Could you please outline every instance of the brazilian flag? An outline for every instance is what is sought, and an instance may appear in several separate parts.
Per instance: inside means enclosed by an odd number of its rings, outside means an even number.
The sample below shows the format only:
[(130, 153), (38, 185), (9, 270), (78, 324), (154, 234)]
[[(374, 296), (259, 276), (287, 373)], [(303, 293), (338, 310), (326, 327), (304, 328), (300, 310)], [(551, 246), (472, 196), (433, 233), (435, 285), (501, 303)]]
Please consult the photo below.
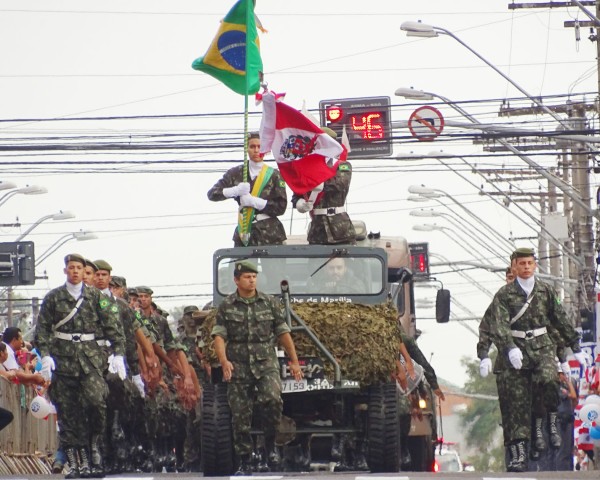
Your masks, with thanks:
[[(192, 68), (207, 73), (223, 83), (238, 94), (247, 95), (256, 93), (260, 87), (259, 73), (263, 68), (261, 59), (255, 18), (253, 8), (253, 0), (238, 0), (228, 13), (221, 23), (220, 27), (206, 54), (193, 62)], [(246, 75), (248, 75), (248, 85), (246, 88)]]

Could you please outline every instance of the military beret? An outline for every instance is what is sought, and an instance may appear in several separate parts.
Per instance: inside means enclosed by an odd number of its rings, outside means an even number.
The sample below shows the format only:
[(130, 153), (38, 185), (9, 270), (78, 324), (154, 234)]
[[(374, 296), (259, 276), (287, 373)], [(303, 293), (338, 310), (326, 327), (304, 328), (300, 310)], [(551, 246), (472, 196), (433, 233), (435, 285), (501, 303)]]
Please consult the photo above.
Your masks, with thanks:
[(85, 265), (91, 267), (95, 272), (98, 271), (98, 268), (96, 264), (92, 261), (86, 258), (85, 261)]
[(110, 272), (112, 271), (112, 267), (107, 261), (100, 259), (99, 260), (95, 260), (94, 262), (97, 267), (98, 270), (104, 270)]
[(511, 257), (511, 259), (527, 257), (531, 257), (529, 256), (535, 257), (535, 253), (533, 248), (529, 248), (524, 247), (520, 248), (517, 248), (513, 253)]
[(127, 287), (126, 280), (124, 277), (120, 276), (112, 276), (109, 284), (113, 286), (126, 288)]
[(64, 260), (65, 266), (69, 264), (68, 263), (72, 261), (81, 263), (84, 267), (86, 264), (86, 262), (83, 256), (79, 255), (80, 254), (72, 253), (74, 254), (69, 254), (64, 257)]
[(153, 294), (153, 290), (150, 288), (146, 286), (139, 286), (135, 288), (137, 289), (138, 294), (146, 294), (151, 295)]
[(237, 274), (248, 273), (258, 273), (258, 269), (257, 266), (248, 260), (243, 260), (235, 262), (235, 273)]
[(130, 296), (139, 296), (137, 288), (133, 287), (131, 287), (127, 289), (127, 294)]
[(190, 314), (194, 312), (199, 310), (200, 309), (196, 306), (192, 305), (190, 306), (186, 306), (183, 311), (184, 315), (186, 314)]
[(337, 138), (337, 134), (335, 131), (328, 127), (321, 127), (321, 130), (325, 133), (329, 135), (331, 137), (335, 139)]

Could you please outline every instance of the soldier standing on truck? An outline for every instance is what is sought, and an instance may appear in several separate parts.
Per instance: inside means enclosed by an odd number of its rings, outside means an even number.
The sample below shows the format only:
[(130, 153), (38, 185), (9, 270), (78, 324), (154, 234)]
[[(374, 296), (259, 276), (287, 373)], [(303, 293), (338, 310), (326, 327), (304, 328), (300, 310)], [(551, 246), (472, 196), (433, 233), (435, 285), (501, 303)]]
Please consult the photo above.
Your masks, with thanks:
[(215, 325), (211, 333), (214, 340), (215, 352), (222, 368), (223, 378), (228, 383), (228, 400), (231, 410), (235, 453), (239, 456), (240, 465), (236, 475), (252, 474), (252, 460), (253, 444), (250, 432), (254, 405), (258, 404), (261, 415), (269, 466), (273, 469), (280, 464), (280, 456), (275, 443), (275, 437), (282, 413), (281, 383), (278, 360), (275, 351), (276, 341), (280, 343), (290, 359), (289, 369), (297, 382), (303, 378), (289, 327), (285, 320), (281, 305), (275, 298), (257, 291), (256, 284), (258, 269), (252, 262), (245, 260), (235, 262), (234, 279), (237, 290), (223, 301), (217, 311)]
[[(354, 227), (345, 207), (346, 198), (349, 191), (352, 175), (352, 166), (346, 159), (348, 153), (346, 147), (341, 155), (335, 176), (327, 180), (312, 191), (302, 195), (293, 194), (292, 205), (301, 213), (310, 213), (311, 222), (307, 237), (308, 244), (356, 244), (356, 235)], [(337, 137), (336, 133), (328, 127), (322, 127), (322, 130), (333, 138)]]
[[(208, 199), (212, 201), (222, 201), (232, 197), (241, 207), (251, 207), (249, 227), (249, 239), (247, 245), (253, 246), (260, 245), (274, 245), (281, 244), (287, 238), (282, 224), (277, 217), (283, 215), (287, 207), (287, 195), (284, 182), (278, 170), (266, 165), (260, 152), (260, 139), (258, 133), (249, 133), (248, 138), (248, 154), (250, 158), (248, 165), (248, 179), (244, 179), (243, 165), (236, 166), (228, 170), (223, 176), (208, 192)], [(233, 236), (234, 246), (245, 246), (241, 238), (238, 225)]]

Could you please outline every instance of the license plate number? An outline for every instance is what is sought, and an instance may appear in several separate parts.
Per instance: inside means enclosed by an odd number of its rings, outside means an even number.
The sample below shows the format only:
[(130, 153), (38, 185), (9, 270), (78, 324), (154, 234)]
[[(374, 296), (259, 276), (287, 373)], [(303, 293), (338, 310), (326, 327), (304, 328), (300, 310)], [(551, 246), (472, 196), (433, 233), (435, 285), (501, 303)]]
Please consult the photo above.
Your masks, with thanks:
[(289, 379), (282, 382), (282, 393), (292, 393), (306, 391), (308, 386), (307, 380), (303, 379), (299, 381)]

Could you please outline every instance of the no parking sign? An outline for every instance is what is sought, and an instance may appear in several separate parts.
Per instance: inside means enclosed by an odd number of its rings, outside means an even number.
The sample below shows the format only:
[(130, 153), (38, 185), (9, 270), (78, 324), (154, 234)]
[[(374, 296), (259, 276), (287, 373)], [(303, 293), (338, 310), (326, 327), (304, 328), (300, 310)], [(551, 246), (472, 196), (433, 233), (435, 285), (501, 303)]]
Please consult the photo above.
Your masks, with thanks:
[(424, 106), (415, 110), (410, 116), (408, 122), (408, 127), (412, 135), (420, 141), (432, 141), (443, 131), (444, 121), (442, 114), (439, 110), (431, 106)]

